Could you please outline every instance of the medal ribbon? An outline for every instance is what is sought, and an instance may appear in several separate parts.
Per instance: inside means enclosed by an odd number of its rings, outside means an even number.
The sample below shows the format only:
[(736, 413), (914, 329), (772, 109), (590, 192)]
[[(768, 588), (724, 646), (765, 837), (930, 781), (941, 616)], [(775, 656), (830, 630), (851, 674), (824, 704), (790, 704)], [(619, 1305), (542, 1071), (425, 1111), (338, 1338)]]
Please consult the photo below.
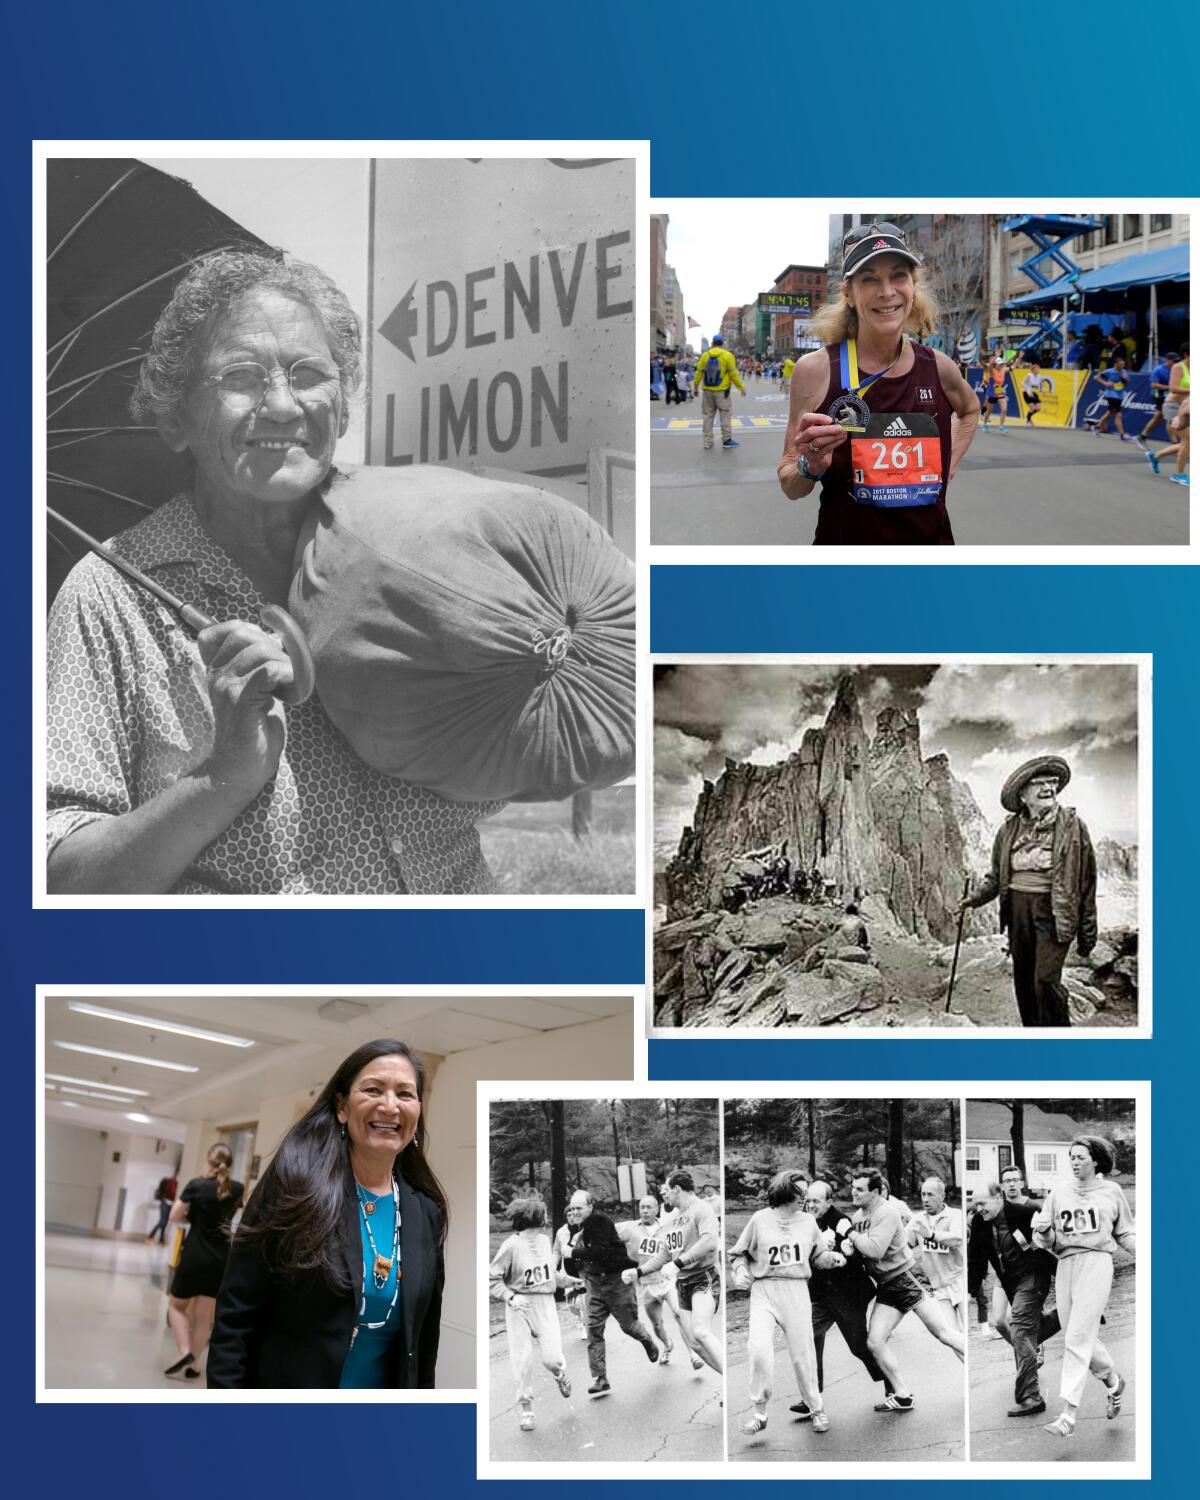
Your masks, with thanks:
[(902, 356), (904, 349), (904, 341), (902, 337), (900, 353), (896, 357), (884, 370), (867, 376), (860, 383), (855, 339), (845, 339), (840, 346), (840, 365), (841, 383), (846, 392), (853, 396), (859, 396), (879, 379), (887, 375)]

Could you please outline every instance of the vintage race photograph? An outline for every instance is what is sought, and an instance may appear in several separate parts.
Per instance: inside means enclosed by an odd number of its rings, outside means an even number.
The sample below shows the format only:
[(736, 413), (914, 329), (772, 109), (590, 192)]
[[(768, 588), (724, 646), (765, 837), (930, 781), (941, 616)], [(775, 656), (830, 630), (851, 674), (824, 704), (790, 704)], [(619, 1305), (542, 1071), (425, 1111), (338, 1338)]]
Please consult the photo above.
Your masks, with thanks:
[(637, 158), (597, 156), (586, 142), (568, 156), (360, 158), (338, 154), (156, 158), (52, 157), (43, 162), (46, 314), (45, 499), (36, 484), (38, 590), (45, 575), (45, 721), (35, 723), (36, 760), (45, 767), (46, 846), (34, 893), (47, 899), (167, 897), (363, 898), (635, 895), (634, 247)]
[(971, 1303), (969, 1424), (972, 1461), (1131, 1463), (1136, 1458), (1138, 1390), (1137, 1319), (1138, 1102), (1132, 1098), (1040, 1098), (970, 1098), (965, 1105), (965, 1182), (968, 1198), (968, 1277)]
[(651, 424), (651, 537), (654, 544), (690, 547), (929, 546), (1185, 549), (1189, 541), (1190, 431), (1190, 215), (1169, 202), (1125, 205), (1142, 211), (958, 213), (835, 212), (781, 198), (652, 200), (650, 224), (650, 369), (641, 404)]
[(968, 1033), (1149, 1031), (1148, 965), (1138, 940), (1149, 914), (1147, 844), (1150, 833), (1150, 663), (1148, 658), (877, 658), (857, 660), (772, 658), (654, 661), (653, 1025), (659, 1033), (755, 1028), (850, 1035), (896, 1028)]
[(719, 1103), (715, 1098), (647, 1097), (549, 1098), (490, 1099), (488, 1107), (488, 1302), (487, 1409), (481, 1412), (481, 1451), (495, 1464), (686, 1464), (722, 1461), (724, 1341)]
[(965, 1455), (962, 1375), (967, 1293), (960, 1151), (961, 1104), (957, 1098), (728, 1098), (724, 1104), (725, 1251), (728, 1270), (728, 1449), (730, 1461), (907, 1463), (961, 1460)]

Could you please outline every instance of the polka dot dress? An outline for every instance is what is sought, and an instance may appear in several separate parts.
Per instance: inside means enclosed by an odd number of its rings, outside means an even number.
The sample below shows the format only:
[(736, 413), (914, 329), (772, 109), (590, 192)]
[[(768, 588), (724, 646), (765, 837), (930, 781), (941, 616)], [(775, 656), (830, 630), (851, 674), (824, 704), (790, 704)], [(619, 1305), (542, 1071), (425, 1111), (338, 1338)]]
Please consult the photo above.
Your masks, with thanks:
[[(165, 607), (98, 556), (89, 555), (72, 570), (54, 602), (48, 626), (48, 855), (80, 826), (141, 806), (205, 761), (213, 744), (214, 722), (198, 645)], [(500, 803), (451, 803), (419, 787), (385, 777), (361, 763), (314, 697), (303, 705), (286, 707), (287, 741), (276, 775), (230, 826), (199, 855), (173, 893), (474, 894), (495, 888), (481, 851), (476, 823), (499, 809)], [(229, 556), (204, 532), (187, 495), (181, 495), (111, 542), (113, 548), (168, 589), (218, 620), (256, 620), (266, 602)]]

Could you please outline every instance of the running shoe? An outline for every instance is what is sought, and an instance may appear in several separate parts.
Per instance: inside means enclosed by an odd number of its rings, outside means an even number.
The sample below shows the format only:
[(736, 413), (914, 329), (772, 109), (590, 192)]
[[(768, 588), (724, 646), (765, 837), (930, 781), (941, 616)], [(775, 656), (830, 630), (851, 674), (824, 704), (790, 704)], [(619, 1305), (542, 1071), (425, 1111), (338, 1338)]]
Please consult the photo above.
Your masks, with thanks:
[(1123, 1376), (1118, 1375), (1116, 1387), (1106, 1387), (1106, 1415), (1108, 1420), (1112, 1420), (1120, 1415), (1125, 1389), (1125, 1382)]
[(1062, 1414), (1052, 1422), (1043, 1426), (1045, 1430), (1057, 1436), (1066, 1438), (1075, 1435), (1075, 1423)]
[(990, 1325), (984, 1325), (980, 1330), (980, 1338), (985, 1341), (993, 1341), (1002, 1339), (1002, 1335), (995, 1328)]
[(1173, 474), (1168, 476), (1170, 482), (1182, 485), (1186, 487), (1190, 487), (1190, 479), (1188, 475)]
[(659, 1362), (663, 1366), (669, 1365), (670, 1356), (674, 1347), (673, 1343), (667, 1342), (663, 1349)]
[(1146, 446), (1141, 435), (1134, 435), (1134, 440), (1137, 445), (1143, 452), (1147, 451)]
[(875, 1404), (873, 1409), (877, 1412), (909, 1412), (913, 1410), (915, 1405), (915, 1396), (911, 1395), (904, 1397), (900, 1397), (890, 1393), (884, 1400)]
[(587, 1394), (592, 1397), (598, 1397), (607, 1396), (611, 1391), (611, 1387), (608, 1381), (602, 1377), (594, 1381), (592, 1385), (588, 1387)]
[(1158, 475), (1160, 472), (1159, 458), (1157, 453), (1146, 449), (1145, 456), (1154, 474)]
[(1121, 441), (1124, 442), (1134, 441), (1132, 435), (1121, 433), (1119, 436)]
[(740, 442), (733, 439), (723, 441), (722, 445), (723, 449), (728, 449), (740, 447)]
[(703, 1361), (698, 1357), (692, 1354), (691, 1359), (691, 1364), (693, 1371), (700, 1371), (703, 1367)]
[(811, 1419), (813, 1414), (805, 1402), (801, 1402), (790, 1407), (789, 1410), (796, 1415), (797, 1421), (806, 1421)]
[(534, 1430), (535, 1424), (534, 1414), (532, 1410), (524, 1410), (520, 1417), (519, 1427), (521, 1431), (526, 1432)]
[(827, 1413), (823, 1410), (812, 1413), (812, 1429), (815, 1433), (822, 1434), (829, 1432), (829, 1419)]
[(753, 1436), (761, 1432), (766, 1428), (768, 1420), (766, 1416), (755, 1413), (742, 1424), (741, 1431), (748, 1436)]
[(1002, 434), (1007, 435), (1008, 431), (1007, 427), (1003, 425), (999, 425), (997, 429), (998, 434)]
[(564, 1398), (570, 1398), (572, 1389), (570, 1381), (565, 1370), (560, 1373), (555, 1375), (554, 1378), (557, 1386), (561, 1394)]
[(649, 1360), (653, 1364), (659, 1362), (660, 1356), (658, 1345), (651, 1343), (643, 1346)]

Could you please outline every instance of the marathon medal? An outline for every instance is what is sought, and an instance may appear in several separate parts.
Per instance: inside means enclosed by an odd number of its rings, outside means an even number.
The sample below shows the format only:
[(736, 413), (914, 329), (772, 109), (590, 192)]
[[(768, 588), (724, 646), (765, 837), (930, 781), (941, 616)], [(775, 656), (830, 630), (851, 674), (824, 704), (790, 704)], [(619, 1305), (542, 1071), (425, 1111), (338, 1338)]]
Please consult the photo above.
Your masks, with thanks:
[(904, 344), (902, 338), (900, 353), (885, 370), (868, 376), (860, 382), (855, 339), (847, 339), (842, 342), (839, 353), (841, 382), (845, 392), (833, 398), (827, 410), (834, 422), (842, 426), (845, 431), (852, 434), (865, 432), (871, 415), (869, 406), (861, 394), (890, 371), (903, 353)]

